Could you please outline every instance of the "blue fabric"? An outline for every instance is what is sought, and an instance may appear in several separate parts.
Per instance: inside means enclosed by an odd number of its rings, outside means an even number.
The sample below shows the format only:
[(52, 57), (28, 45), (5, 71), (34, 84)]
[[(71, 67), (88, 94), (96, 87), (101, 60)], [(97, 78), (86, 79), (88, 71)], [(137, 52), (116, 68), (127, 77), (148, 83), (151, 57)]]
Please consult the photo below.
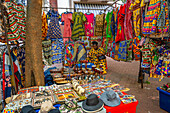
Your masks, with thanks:
[(11, 97), (11, 87), (6, 87), (5, 90), (5, 98)]
[(45, 86), (49, 86), (53, 84), (54, 84), (53, 79), (51, 75), (50, 70), (55, 69), (57, 68), (55, 67), (51, 67), (53, 68), (49, 68), (44, 72), (45, 78)]

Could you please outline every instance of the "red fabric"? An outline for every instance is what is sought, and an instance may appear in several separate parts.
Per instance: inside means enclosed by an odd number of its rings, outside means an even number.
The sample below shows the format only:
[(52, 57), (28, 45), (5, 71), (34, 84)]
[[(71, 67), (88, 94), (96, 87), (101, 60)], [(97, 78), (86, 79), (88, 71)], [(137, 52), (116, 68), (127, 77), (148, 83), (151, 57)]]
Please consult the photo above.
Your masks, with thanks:
[(117, 25), (118, 25), (117, 29), (117, 33), (116, 40), (115, 42), (124, 41), (125, 40), (124, 27), (124, 22), (125, 14), (126, 4), (123, 5), (125, 6), (120, 6), (120, 9), (118, 13), (118, 21)]
[[(138, 100), (137, 102), (130, 103), (128, 104), (124, 104), (122, 101), (121, 104), (118, 106), (114, 107), (104, 106), (104, 108), (105, 108), (107, 113), (110, 113), (108, 112), (113, 113), (136, 113), (136, 108), (138, 104)], [(127, 95), (127, 94), (123, 92), (123, 94)]]
[(18, 93), (18, 85), (19, 81), (16, 75), (15, 74), (17, 71), (18, 73), (18, 68), (16, 64), (13, 62), (14, 72), (15, 81), (17, 90)]
[[(124, 26), (125, 32), (126, 40), (132, 39), (133, 37), (132, 25), (132, 21), (131, 16), (132, 18), (132, 13), (129, 9), (129, 8), (131, 4), (131, 0), (127, 0), (126, 5), (126, 13), (125, 17)], [(142, 13), (141, 12), (141, 14), (142, 14)], [(129, 32), (126, 32), (127, 31)]]
[(2, 72), (3, 84), (3, 98), (5, 101), (5, 51), (3, 54), (3, 67)]

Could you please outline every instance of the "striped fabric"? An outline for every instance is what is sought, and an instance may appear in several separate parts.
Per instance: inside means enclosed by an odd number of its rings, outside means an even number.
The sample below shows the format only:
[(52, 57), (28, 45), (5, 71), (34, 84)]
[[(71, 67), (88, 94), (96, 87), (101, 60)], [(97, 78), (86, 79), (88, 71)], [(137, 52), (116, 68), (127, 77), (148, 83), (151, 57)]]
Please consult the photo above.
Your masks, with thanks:
[(8, 37), (9, 41), (19, 40), (20, 39), (25, 40), (26, 20), (24, 9), (24, 6), (22, 4), (18, 4), (12, 1), (6, 3), (8, 8), (8, 12), (9, 26), (10, 30), (8, 32)]

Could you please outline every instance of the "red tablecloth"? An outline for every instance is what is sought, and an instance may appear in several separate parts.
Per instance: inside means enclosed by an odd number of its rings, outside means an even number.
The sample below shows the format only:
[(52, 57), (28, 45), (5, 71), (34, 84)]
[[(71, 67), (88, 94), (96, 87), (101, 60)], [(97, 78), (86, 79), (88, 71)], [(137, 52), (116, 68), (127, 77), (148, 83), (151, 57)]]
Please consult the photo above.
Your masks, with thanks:
[[(138, 100), (137, 102), (130, 103), (128, 104), (124, 104), (122, 101), (121, 104), (118, 106), (114, 107), (104, 106), (104, 108), (105, 108), (107, 113), (136, 113), (136, 108), (138, 104)], [(122, 92), (124, 95), (128, 95), (126, 93)]]

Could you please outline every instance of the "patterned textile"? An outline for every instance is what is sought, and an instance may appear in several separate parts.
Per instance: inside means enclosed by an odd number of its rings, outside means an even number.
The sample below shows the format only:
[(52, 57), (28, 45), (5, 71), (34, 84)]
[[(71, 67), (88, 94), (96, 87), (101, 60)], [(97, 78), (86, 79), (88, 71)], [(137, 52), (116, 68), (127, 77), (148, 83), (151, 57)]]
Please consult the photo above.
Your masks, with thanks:
[(83, 41), (81, 42), (84, 42), (85, 47), (87, 51), (87, 53), (90, 51), (91, 39), (89, 36), (83, 36), (79, 38)]
[(77, 61), (78, 62), (86, 59), (87, 55), (87, 53), (85, 49), (85, 46), (82, 44), (78, 42), (77, 41), (74, 45), (74, 51), (72, 61)]
[(138, 37), (134, 37), (133, 41), (132, 45), (133, 43), (133, 47), (134, 59), (137, 61), (141, 60), (140, 59), (140, 52), (139, 43), (140, 41)]
[(50, 22), (48, 27), (47, 38), (51, 38), (49, 39), (55, 38), (53, 39), (57, 38), (61, 38), (62, 36), (60, 27), (59, 22), (59, 15), (57, 11), (55, 12), (54, 12), (50, 10), (49, 9), (48, 15), (50, 15)]
[(113, 42), (114, 41), (109, 41), (108, 44), (107, 49), (107, 53), (105, 54), (109, 57), (111, 57), (112, 48), (113, 44), (112, 46)]
[(131, 40), (127, 40), (127, 61), (132, 61), (132, 45), (133, 39), (129, 39)]
[(79, 36), (84, 36), (85, 35), (83, 22), (87, 21), (86, 20), (86, 19), (85, 15), (81, 12), (74, 12), (72, 16), (72, 20), (74, 23), (73, 27), (72, 34), (73, 39), (79, 38)]
[(115, 47), (116, 45), (114, 40), (112, 43), (112, 47), (111, 56), (110, 57), (114, 59), (115, 55)]
[(51, 45), (51, 40), (46, 40), (45, 42), (45, 39), (42, 43), (43, 51), (45, 60), (47, 61), (50, 66), (52, 64), (51, 55), (51, 47), (52, 43)]
[[(168, 15), (168, 11), (167, 2), (166, 4), (165, 0), (161, 0), (161, 11), (158, 17), (157, 24), (157, 26), (161, 26), (159, 27), (158, 28), (158, 33), (167, 33), (169, 28), (169, 22)], [(164, 26), (163, 28), (161, 27)]]
[(160, 12), (160, 0), (150, 0), (150, 1), (147, 14), (146, 14), (144, 23), (143, 28), (143, 34), (151, 34), (156, 33), (156, 25), (158, 17), (158, 15)]
[(108, 12), (106, 18), (107, 25), (106, 32), (106, 37), (111, 38), (112, 36), (111, 27), (111, 23), (113, 12), (112, 10), (112, 12)]
[(118, 59), (122, 61), (126, 61), (127, 59), (126, 60), (127, 56), (127, 42), (126, 41), (123, 41), (119, 42), (119, 47), (118, 51), (119, 51), (118, 55)]
[(8, 8), (8, 12), (9, 26), (10, 30), (8, 32), (8, 40), (11, 41), (18, 40), (20, 39), (25, 40), (25, 36), (26, 24), (26, 19), (24, 10), (24, 6), (22, 4), (18, 4), (12, 1), (8, 2), (6, 4)]
[(21, 48), (18, 48), (17, 53), (17, 58), (19, 62), (19, 63), (21, 66), (22, 74), (24, 75), (21, 76), (21, 80), (25, 80), (25, 49), (23, 47), (19, 47)]
[(94, 14), (92, 13), (90, 14), (85, 14), (86, 18), (87, 18), (87, 22), (85, 22), (85, 36), (94, 36)]
[(65, 66), (72, 66), (73, 62), (72, 57), (73, 59), (74, 49), (74, 44), (70, 43), (66, 45), (65, 50)]
[(155, 74), (159, 76), (161, 76), (162, 66), (163, 62), (163, 58), (160, 57), (158, 62), (158, 66), (157, 64)]
[(114, 24), (116, 24), (115, 17), (117, 15), (114, 14), (114, 10), (112, 15), (111, 22), (111, 33), (113, 37), (113, 42), (115, 39), (115, 29), (116, 25)]
[(47, 34), (48, 27), (47, 20), (45, 12), (43, 12), (42, 19), (42, 35), (43, 39), (41, 40), (44, 40), (46, 38)]
[(99, 61), (99, 59), (97, 57), (98, 54), (105, 54), (105, 52), (103, 48), (101, 47), (99, 47), (98, 50), (96, 50), (93, 48), (92, 47), (89, 53), (88, 53), (90, 57), (91, 55), (91, 58), (87, 58), (88, 62), (94, 63), (95, 64), (98, 69), (101, 64), (102, 66), (103, 74), (104, 74), (108, 73), (106, 71), (106, 59), (103, 59)]
[[(95, 36), (102, 36), (102, 30), (103, 32), (103, 36), (107, 35), (106, 34), (106, 26), (102, 24), (105, 24), (103, 18), (104, 20), (104, 14), (100, 14), (102, 15), (96, 15), (96, 19), (95, 30)], [(104, 26), (104, 30), (103, 28)]]
[[(124, 24), (125, 34), (126, 40), (132, 39), (133, 37), (133, 32), (132, 25), (132, 21), (131, 16), (132, 18), (132, 13), (129, 8), (131, 4), (132, 1), (131, 0), (127, 0), (126, 5), (126, 11)], [(129, 32), (126, 32), (127, 31)]]
[(62, 63), (62, 62), (64, 59), (64, 50), (63, 52), (64, 48), (63, 43), (62, 43), (57, 40), (55, 41), (53, 41), (52, 44), (52, 51), (51, 49), (52, 59), (51, 57), (52, 61), (53, 64), (58, 63)]
[(119, 48), (119, 43), (116, 43), (115, 51), (114, 60), (115, 60), (119, 61), (118, 56), (118, 54), (119, 50), (118, 52)]
[(61, 21), (64, 22), (64, 30), (63, 37), (71, 37), (72, 34), (71, 27), (72, 13), (63, 13), (62, 16)]
[(170, 76), (170, 61), (163, 61), (162, 70), (162, 74), (166, 76)]
[(118, 18), (117, 29), (117, 33), (116, 36), (117, 34), (115, 41), (115, 42), (124, 41), (125, 40), (124, 27), (124, 22), (125, 12), (126, 4), (123, 5), (125, 6), (120, 6), (120, 9), (118, 13)]

